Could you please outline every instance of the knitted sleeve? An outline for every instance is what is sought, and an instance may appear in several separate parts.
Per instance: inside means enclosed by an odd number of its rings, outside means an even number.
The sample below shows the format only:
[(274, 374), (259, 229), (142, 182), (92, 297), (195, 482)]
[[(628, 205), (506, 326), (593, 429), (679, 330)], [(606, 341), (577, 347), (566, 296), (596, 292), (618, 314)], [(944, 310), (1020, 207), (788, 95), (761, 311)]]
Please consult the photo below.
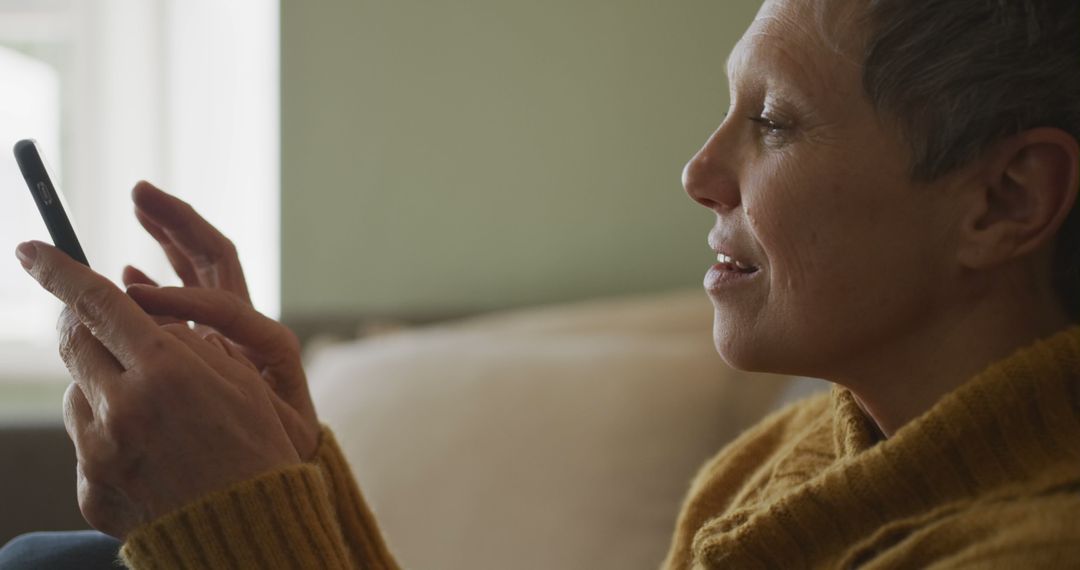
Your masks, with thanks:
[(396, 570), (397, 566), (382, 540), (378, 528), (357, 487), (342, 453), (330, 431), (324, 427), (316, 462), (284, 468), (239, 483), (230, 488), (206, 496), (129, 534), (121, 552), (124, 562), (133, 570), (182, 568), (273, 569), (317, 568), (331, 570), (357, 568), (377, 570)]

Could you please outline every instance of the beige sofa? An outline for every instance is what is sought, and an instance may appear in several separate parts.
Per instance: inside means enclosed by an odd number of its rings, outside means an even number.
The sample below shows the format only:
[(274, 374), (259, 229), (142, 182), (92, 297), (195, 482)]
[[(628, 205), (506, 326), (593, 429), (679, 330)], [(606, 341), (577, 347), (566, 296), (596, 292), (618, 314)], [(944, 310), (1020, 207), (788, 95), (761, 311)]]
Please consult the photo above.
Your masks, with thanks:
[(322, 348), (310, 357), (309, 376), (320, 415), (335, 429), (394, 552), (405, 567), (424, 570), (493, 569), (622, 569), (658, 567), (666, 551), (680, 503), (697, 468), (734, 436), (777, 406), (823, 387), (818, 381), (739, 373), (723, 365), (711, 342), (712, 308), (702, 291), (687, 292), (583, 303), (500, 314)]
[[(406, 567), (422, 570), (491, 569), (617, 569), (655, 568), (665, 552), (682, 496), (696, 468), (739, 432), (771, 409), (821, 387), (818, 382), (733, 372), (714, 353), (711, 338), (712, 308), (700, 290), (661, 295), (600, 301), (504, 313), (323, 347), (310, 355), (309, 376), (320, 414), (337, 432), (395, 553)], [(84, 528), (75, 503), (73, 451), (60, 424), (0, 427), (0, 543), (21, 531)]]

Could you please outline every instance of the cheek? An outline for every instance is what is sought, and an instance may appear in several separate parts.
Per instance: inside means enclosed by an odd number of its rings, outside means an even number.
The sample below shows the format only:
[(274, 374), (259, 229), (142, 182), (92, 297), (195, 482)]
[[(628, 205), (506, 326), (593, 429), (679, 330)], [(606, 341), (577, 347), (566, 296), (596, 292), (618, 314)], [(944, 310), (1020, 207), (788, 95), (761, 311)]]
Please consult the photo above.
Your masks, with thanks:
[[(882, 311), (897, 303), (902, 293), (916, 284), (911, 281), (918, 257), (909, 206), (898, 189), (883, 187), (873, 174), (842, 170), (776, 168), (756, 203), (748, 206), (748, 217), (769, 263), (770, 304), (776, 311), (795, 313), (809, 322), (844, 314), (854, 315), (867, 311)], [(800, 164), (815, 164), (814, 160), (800, 160)]]
[(803, 291), (808, 287), (817, 287), (821, 275), (831, 275), (842, 262), (837, 258), (846, 240), (837, 240), (837, 235), (850, 235), (858, 224), (851, 214), (851, 205), (844, 199), (845, 189), (820, 173), (779, 164), (750, 182), (756, 190), (745, 204), (747, 219), (766, 258), (772, 288), (781, 291)]

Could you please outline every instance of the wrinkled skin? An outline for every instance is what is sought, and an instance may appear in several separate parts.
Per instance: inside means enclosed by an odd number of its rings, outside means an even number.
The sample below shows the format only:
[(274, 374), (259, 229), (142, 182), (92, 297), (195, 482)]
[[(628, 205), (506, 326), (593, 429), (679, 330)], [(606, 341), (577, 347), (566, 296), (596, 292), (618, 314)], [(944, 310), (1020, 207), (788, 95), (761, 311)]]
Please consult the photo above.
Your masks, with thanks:
[(811, 27), (813, 2), (793, 3), (769, 2), (729, 58), (732, 106), (723, 123), (686, 167), (683, 184), (693, 198), (716, 212), (718, 232), (725, 236), (732, 254), (761, 268), (755, 285), (726, 295), (714, 295), (717, 351), (736, 367), (829, 375), (850, 355), (913, 332), (942, 301), (938, 287), (949, 267), (936, 254), (949, 239), (947, 188), (915, 186), (910, 180), (908, 148), (895, 131), (881, 122), (860, 89), (858, 67), (840, 60)]
[(124, 273), (127, 295), (106, 279), (45, 243), (33, 242), (19, 246), (19, 259), (39, 284), (66, 304), (59, 323), (61, 355), (74, 380), (64, 396), (64, 424), (77, 449), (79, 506), (91, 526), (122, 539), (132, 530), (205, 495), (260, 474), (315, 458), (320, 429), (302, 369), (299, 340), (283, 326), (257, 312), (251, 305), (239, 260), (233, 244), (184, 203), (143, 182), (133, 192), (138, 219), (162, 246), (185, 286), (160, 288), (142, 272), (129, 266)]
[(893, 120), (875, 111), (862, 89), (857, 2), (845, 0), (769, 0), (730, 56), (731, 107), (725, 119), (685, 168), (682, 181), (690, 197), (716, 214), (710, 241), (714, 248), (758, 270), (751, 278), (709, 291), (715, 310), (714, 340), (719, 354), (735, 368), (823, 378), (849, 387), (886, 435), (927, 408), (942, 395), (997, 358), (1069, 323), (1051, 287), (1052, 239), (1076, 196), (1076, 140), (1056, 129), (1033, 130), (1002, 141), (972, 163), (929, 183), (913, 182), (911, 150)]

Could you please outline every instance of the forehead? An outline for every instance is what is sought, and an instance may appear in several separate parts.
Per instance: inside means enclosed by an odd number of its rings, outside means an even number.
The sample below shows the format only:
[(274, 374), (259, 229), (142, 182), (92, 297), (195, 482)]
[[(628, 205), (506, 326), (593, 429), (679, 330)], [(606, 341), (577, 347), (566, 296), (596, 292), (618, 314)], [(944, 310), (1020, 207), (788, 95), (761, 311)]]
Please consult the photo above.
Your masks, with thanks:
[(802, 88), (819, 94), (832, 91), (851, 81), (862, 65), (855, 56), (859, 48), (858, 23), (858, 2), (850, 0), (767, 0), (762, 6), (757, 16), (730, 54), (727, 64), (727, 72), (732, 81), (761, 81), (771, 76), (796, 81)]

